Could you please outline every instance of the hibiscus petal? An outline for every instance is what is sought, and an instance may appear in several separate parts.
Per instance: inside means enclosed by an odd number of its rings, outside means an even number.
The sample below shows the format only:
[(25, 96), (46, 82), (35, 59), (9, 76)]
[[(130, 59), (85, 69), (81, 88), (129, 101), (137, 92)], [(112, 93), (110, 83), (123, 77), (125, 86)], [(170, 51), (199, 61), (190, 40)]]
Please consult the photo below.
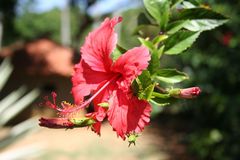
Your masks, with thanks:
[(122, 139), (125, 139), (125, 136), (130, 133), (140, 133), (144, 128), (144, 126), (148, 124), (150, 120), (150, 116), (151, 108), (150, 104), (146, 101), (142, 100), (138, 100), (138, 98), (133, 96), (130, 96), (131, 98), (127, 95), (121, 90), (115, 90), (112, 95), (112, 96), (109, 101), (108, 119), (113, 128)]
[(99, 135), (100, 137), (101, 133), (100, 130), (101, 132), (101, 122), (97, 122), (93, 124), (91, 130), (92, 128), (92, 132), (93, 131)]
[(139, 100), (137, 97), (133, 97), (130, 103), (133, 104), (129, 106), (127, 118), (128, 124), (127, 133), (135, 132), (136, 133), (140, 133), (144, 129), (145, 125), (149, 124), (150, 120), (151, 106), (148, 102), (143, 100)]
[(123, 76), (123, 77), (118, 83), (119, 87), (121, 88), (125, 86), (130, 86), (133, 79), (134, 79), (143, 72), (141, 71), (145, 69), (148, 67), (148, 61), (151, 59), (150, 54), (147, 48), (142, 46), (140, 47), (136, 47), (132, 49), (127, 51), (126, 53), (119, 57), (112, 67), (112, 71), (121, 73)]
[(125, 95), (121, 90), (115, 90), (112, 94), (111, 98), (109, 100), (109, 109), (107, 115), (108, 113), (108, 118), (109, 122), (113, 128), (114, 131), (116, 131), (117, 135), (121, 137), (123, 139), (125, 139), (125, 134), (127, 131), (127, 119), (128, 105), (128, 101)]
[(98, 71), (105, 72), (109, 71), (111, 64), (112, 66), (112, 61), (110, 57), (111, 52), (112, 53), (116, 46), (117, 40), (117, 35), (114, 31), (114, 26), (118, 23), (122, 21), (122, 17), (116, 17), (112, 19), (106, 18), (105, 20), (101, 25), (101, 26), (92, 32), (87, 36), (84, 44), (81, 49), (82, 55), (82, 57), (86, 63), (90, 66), (92, 70)]
[(72, 89), (72, 93), (76, 104), (80, 104), (83, 100), (85, 96), (89, 95), (92, 91), (96, 90), (98, 86), (102, 83), (103, 83), (111, 77), (111, 75), (105, 72), (101, 72), (95, 71), (90, 68), (88, 64), (86, 64), (82, 59), (79, 64), (75, 65), (75, 71), (72, 77), (73, 88)]

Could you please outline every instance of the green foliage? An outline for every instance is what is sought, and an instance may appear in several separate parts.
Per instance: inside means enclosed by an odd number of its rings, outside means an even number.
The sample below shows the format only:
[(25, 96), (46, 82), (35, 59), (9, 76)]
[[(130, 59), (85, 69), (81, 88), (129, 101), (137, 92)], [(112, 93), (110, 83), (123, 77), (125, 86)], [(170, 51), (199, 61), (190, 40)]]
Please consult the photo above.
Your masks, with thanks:
[[(186, 73), (170, 68), (165, 69), (160, 63), (163, 54), (168, 55), (177, 55), (182, 53), (192, 46), (193, 44), (203, 31), (210, 30), (223, 24), (227, 21), (226, 17), (213, 11), (209, 8), (204, 7), (203, 5), (193, 0), (189, 1), (177, 0), (179, 1), (153, 0), (144, 0), (144, 3), (147, 13), (141, 13), (138, 18), (138, 25), (134, 31), (139, 37), (138, 39), (142, 45), (148, 48), (151, 54), (151, 59), (147, 71), (145, 71), (134, 81), (132, 85), (136, 95), (141, 99), (144, 99), (151, 102), (153, 107), (153, 111), (159, 112), (160, 110), (155, 107), (168, 105), (174, 98), (178, 98), (181, 93), (179, 88), (174, 88), (174, 84), (179, 83), (189, 78)], [(149, 27), (157, 28), (158, 32), (148, 33)], [(170, 85), (171, 89), (165, 88), (165, 87)]]
[[(56, 9), (49, 12), (40, 14), (34, 13), (25, 13), (16, 19), (15, 24), (16, 29), (20, 35), (22, 37), (25, 39), (32, 39), (43, 36), (50, 36), (50, 38), (59, 42), (60, 42), (60, 19), (60, 11)], [(59, 17), (59, 18), (55, 18), (58, 17)]]

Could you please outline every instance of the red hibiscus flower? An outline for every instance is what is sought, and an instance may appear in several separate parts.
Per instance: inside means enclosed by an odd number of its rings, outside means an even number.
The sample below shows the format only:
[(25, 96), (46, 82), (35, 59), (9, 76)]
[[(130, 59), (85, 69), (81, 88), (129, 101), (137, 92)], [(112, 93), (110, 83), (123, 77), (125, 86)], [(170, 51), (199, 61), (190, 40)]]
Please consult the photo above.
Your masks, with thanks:
[[(150, 57), (149, 51), (144, 46), (132, 48), (118, 58), (115, 62), (109, 57), (116, 47), (117, 41), (117, 34), (113, 31), (116, 24), (122, 21), (122, 17), (116, 17), (112, 19), (106, 18), (99, 28), (90, 33), (87, 37), (84, 44), (81, 49), (82, 58), (79, 64), (75, 65), (75, 71), (72, 78), (73, 87), (72, 92), (76, 104), (70, 108), (69, 105), (63, 104), (63, 108), (55, 107), (55, 103), (50, 107), (57, 109), (62, 114), (66, 114), (73, 113), (88, 106), (92, 101), (94, 105), (94, 112), (86, 115), (86, 117), (92, 118), (96, 122), (91, 126), (96, 133), (100, 134), (101, 123), (106, 116), (109, 122), (118, 135), (123, 139), (128, 135), (132, 133), (138, 133), (142, 131), (145, 125), (149, 124), (150, 118), (151, 106), (146, 100), (140, 100), (135, 96), (134, 96), (131, 88), (131, 84), (134, 79), (141, 74), (143, 70), (147, 68)], [(84, 101), (84, 97), (88, 96), (91, 95), (89, 99)]]

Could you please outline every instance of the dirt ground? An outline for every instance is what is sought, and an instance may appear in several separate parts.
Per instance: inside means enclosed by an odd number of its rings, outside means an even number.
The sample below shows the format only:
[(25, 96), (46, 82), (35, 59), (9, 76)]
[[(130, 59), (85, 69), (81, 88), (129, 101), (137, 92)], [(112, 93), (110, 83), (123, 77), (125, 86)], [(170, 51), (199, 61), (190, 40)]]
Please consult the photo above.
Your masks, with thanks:
[(28, 157), (26, 157), (23, 159), (36, 160), (108, 160), (175, 160), (173, 159), (183, 160), (192, 159), (186, 153), (186, 148), (180, 141), (182, 137), (182, 133), (175, 132), (171, 127), (165, 127), (168, 125), (160, 125), (158, 129), (156, 129), (156, 123), (147, 127), (142, 134), (137, 140), (136, 146), (128, 147), (128, 142), (121, 139), (117, 137), (115, 132), (113, 132), (111, 127), (106, 123), (102, 126), (101, 137), (98, 136), (89, 129), (83, 128), (79, 128), (67, 130), (59, 129), (56, 130), (44, 128), (39, 127), (38, 130), (22, 138), (4, 150), (2, 152), (10, 151), (23, 148), (21, 147), (32, 145), (41, 147), (41, 151), (37, 154), (33, 154)]

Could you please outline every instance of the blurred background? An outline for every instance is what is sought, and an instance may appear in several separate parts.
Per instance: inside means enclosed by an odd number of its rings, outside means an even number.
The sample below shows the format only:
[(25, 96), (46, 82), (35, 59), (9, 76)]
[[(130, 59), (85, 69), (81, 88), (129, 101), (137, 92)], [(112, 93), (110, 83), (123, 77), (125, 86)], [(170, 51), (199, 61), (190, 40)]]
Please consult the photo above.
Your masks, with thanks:
[(145, 10), (141, 0), (45, 0), (0, 0), (0, 7), (0, 129), (0, 159), (55, 159), (59, 160), (78, 159), (110, 159), (122, 159), (133, 160), (137, 159), (162, 160), (174, 159), (183, 160), (207, 159), (212, 160), (240, 160), (240, 91), (240, 73), (239, 56), (240, 33), (239, 29), (240, 23), (240, 1), (236, 0), (226, 1), (215, 0), (201, 1), (221, 13), (231, 18), (229, 22), (213, 31), (202, 34), (193, 47), (180, 56), (165, 56), (162, 61), (164, 66), (175, 67), (189, 74), (190, 80), (183, 83), (182, 87), (186, 87), (198, 85), (202, 90), (201, 96), (196, 99), (188, 100), (181, 100), (169, 106), (157, 109), (154, 113), (151, 124), (146, 129), (137, 141), (137, 146), (128, 148), (126, 142), (122, 142), (107, 124), (103, 126), (101, 138), (85, 128), (70, 130), (52, 130), (38, 127), (38, 117), (43, 116), (55, 117), (55, 112), (40, 106), (44, 96), (48, 95), (53, 91), (57, 92), (59, 102), (62, 100), (73, 101), (70, 93), (71, 87), (70, 79), (74, 63), (79, 63), (80, 57), (79, 49), (83, 42), (86, 35), (107, 16), (121, 15), (125, 20), (117, 28), (119, 35), (119, 44), (128, 49), (140, 44), (133, 33), (137, 25), (137, 16)]

